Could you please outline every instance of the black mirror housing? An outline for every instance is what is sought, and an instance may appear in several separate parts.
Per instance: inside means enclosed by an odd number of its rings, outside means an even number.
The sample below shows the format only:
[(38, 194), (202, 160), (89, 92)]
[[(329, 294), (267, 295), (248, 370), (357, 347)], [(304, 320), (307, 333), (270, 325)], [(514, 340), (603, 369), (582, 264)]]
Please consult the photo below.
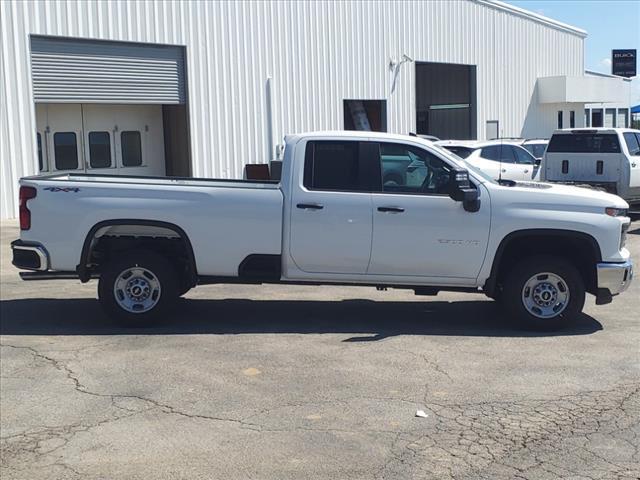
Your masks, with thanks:
[(480, 207), (479, 191), (474, 187), (471, 184), (469, 179), (468, 170), (461, 168), (451, 170), (449, 182), (449, 196), (455, 201), (463, 202), (463, 207), (466, 211), (473, 212), (477, 212)]

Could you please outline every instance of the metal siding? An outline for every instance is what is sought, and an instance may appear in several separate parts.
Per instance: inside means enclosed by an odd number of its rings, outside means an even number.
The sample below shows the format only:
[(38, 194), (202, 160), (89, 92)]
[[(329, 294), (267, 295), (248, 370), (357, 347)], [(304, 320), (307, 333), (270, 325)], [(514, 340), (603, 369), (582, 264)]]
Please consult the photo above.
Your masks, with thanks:
[[(198, 176), (241, 178), (244, 164), (267, 161), (271, 154), (267, 136), (266, 79), (272, 76), (273, 145), (281, 143), (284, 134), (315, 129), (342, 129), (342, 102), (343, 98), (387, 99), (388, 131), (404, 133), (415, 130), (415, 65), (403, 64), (394, 94), (390, 92), (389, 58), (406, 54), (418, 61), (445, 62), (477, 65), (477, 133), (482, 139), (486, 120), (499, 120), (501, 132), (505, 136), (549, 134), (555, 127), (556, 110), (568, 106), (538, 105), (535, 90), (536, 77), (556, 75), (583, 75), (583, 35), (508, 11), (498, 5), (470, 0), (454, 0), (446, 2), (388, 1), (194, 2), (175, 0), (77, 2), (73, 0), (40, 0), (29, 2), (14, 0), (0, 2), (1, 51), (0, 72), (1, 91), (0, 164), (2, 179), (0, 190), (2, 218), (17, 214), (17, 178), (37, 172), (35, 125), (29, 47), (30, 34), (184, 46), (193, 173)], [(576, 105), (570, 108), (580, 112), (583, 107)]]
[(96, 103), (183, 104), (185, 100), (183, 48), (178, 47), (141, 45), (126, 43), (83, 40), (74, 40), (33, 36), (31, 40), (31, 68), (35, 102), (64, 103)]

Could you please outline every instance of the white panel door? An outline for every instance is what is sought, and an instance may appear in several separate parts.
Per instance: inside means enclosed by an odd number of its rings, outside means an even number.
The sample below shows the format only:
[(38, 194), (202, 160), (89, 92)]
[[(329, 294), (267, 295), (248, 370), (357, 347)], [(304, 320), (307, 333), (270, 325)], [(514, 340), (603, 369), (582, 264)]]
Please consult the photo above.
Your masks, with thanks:
[(604, 123), (604, 127), (607, 128), (613, 128), (616, 126), (615, 123), (615, 118), (616, 110), (614, 109), (607, 109), (605, 110)]
[(76, 173), (85, 171), (85, 161), (83, 143), (82, 109), (80, 104), (45, 104), (46, 112), (48, 136), (47, 140), (49, 172), (63, 172)]

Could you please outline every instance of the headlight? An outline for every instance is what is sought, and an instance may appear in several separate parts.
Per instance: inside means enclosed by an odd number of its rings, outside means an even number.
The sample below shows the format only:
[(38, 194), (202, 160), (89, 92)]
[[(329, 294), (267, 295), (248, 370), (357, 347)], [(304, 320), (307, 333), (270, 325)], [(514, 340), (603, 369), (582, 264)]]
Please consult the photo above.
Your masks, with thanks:
[(628, 213), (628, 209), (618, 208), (612, 207), (609, 207), (605, 208), (605, 213), (610, 216), (615, 217), (626, 217)]

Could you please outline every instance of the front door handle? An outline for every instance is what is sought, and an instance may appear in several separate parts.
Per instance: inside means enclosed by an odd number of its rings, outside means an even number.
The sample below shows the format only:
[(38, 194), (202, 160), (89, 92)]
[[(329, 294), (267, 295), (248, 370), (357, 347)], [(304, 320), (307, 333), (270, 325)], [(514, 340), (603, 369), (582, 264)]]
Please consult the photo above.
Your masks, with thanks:
[(525, 168), (524, 173), (528, 173), (529, 171), (530, 170), (526, 169)]
[(507, 170), (503, 168), (502, 170), (501, 168), (501, 172), (503, 173), (506, 173), (507, 171)]
[(297, 208), (301, 209), (316, 210), (320, 210), (324, 208), (324, 206), (320, 204), (312, 203), (299, 203), (298, 205), (297, 203)]
[(406, 210), (405, 209), (400, 207), (379, 207), (376, 209), (380, 212), (395, 213), (402, 213)]

